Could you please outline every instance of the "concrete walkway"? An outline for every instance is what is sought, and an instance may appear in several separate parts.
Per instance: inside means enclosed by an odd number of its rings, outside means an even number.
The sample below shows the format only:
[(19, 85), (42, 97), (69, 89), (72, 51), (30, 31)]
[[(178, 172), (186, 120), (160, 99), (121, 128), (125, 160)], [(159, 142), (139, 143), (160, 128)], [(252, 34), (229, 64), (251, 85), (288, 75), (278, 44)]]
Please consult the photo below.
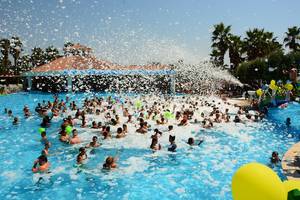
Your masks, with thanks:
[(300, 142), (295, 144), (285, 153), (285, 154), (281, 162), (283, 171), (288, 180), (299, 180), (300, 182)]

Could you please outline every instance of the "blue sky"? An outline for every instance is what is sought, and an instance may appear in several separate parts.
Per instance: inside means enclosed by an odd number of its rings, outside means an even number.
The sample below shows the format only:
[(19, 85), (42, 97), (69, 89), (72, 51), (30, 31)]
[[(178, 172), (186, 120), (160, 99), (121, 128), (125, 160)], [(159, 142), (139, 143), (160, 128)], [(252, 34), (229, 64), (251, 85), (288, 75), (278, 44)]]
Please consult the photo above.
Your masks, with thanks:
[(300, 0), (254, 0), (250, 1), (242, 0), (144, 0), (10, 0), (0, 0), (0, 37), (6, 37), (18, 34), (24, 42), (26, 51), (35, 46), (45, 47), (51, 45), (61, 48), (65, 41), (79, 42), (92, 47), (98, 57), (122, 63), (138, 63), (150, 61), (162, 61), (169, 62), (181, 58), (193, 60), (200, 60), (208, 57), (210, 50), (210, 43), (211, 31), (214, 24), (221, 22), (232, 26), (232, 32), (241, 35), (247, 30), (255, 27), (264, 28), (275, 33), (281, 42), (287, 28), (295, 25), (300, 26)]

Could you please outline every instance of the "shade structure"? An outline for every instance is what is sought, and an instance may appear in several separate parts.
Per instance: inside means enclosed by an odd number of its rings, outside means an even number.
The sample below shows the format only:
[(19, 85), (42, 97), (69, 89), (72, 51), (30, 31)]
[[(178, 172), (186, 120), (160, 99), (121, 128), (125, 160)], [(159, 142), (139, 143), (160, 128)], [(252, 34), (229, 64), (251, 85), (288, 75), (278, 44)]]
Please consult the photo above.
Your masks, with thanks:
[(23, 73), (22, 76), (28, 77), (37, 76), (76, 76), (80, 75), (84, 76), (95, 75), (107, 75), (111, 76), (128, 75), (171, 75), (175, 74), (175, 70), (174, 70), (168, 65), (155, 64), (151, 65), (132, 65), (126, 66), (120, 65), (106, 61), (99, 60), (94, 57), (90, 56), (86, 57), (82, 56), (68, 56), (59, 58), (49, 63), (36, 68), (28, 72)]
[(87, 76), (137, 76), (169, 76), (170, 89), (171, 93), (175, 93), (175, 83), (174, 76), (176, 73), (172, 66), (168, 65), (157, 64), (139, 65), (129, 65), (125, 66), (110, 62), (101, 60), (99, 60), (93, 56), (87, 55), (84, 56), (80, 55), (72, 55), (68, 56), (61, 57), (51, 62), (38, 67), (30, 71), (23, 73), (22, 76), (26, 77), (28, 86), (27, 88), (31, 89), (32, 82), (31, 79), (33, 77), (49, 77), (60, 76), (67, 77), (69, 91), (72, 91), (72, 77), (76, 77), (78, 76), (82, 77)]

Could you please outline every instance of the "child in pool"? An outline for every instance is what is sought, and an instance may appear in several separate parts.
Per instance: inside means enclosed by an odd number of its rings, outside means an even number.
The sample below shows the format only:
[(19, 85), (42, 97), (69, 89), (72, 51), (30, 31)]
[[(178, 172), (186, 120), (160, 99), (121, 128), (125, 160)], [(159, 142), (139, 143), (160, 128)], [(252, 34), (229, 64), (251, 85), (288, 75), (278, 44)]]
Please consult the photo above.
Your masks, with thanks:
[(44, 155), (42, 155), (38, 157), (38, 159), (34, 161), (34, 166), (33, 164), (32, 171), (35, 172), (43, 172), (48, 170), (50, 165), (50, 163), (48, 161), (47, 157)]
[(48, 156), (49, 154), (50, 143), (48, 142), (44, 144), (46, 145), (45, 146), (41, 153), (41, 155)]
[(116, 168), (117, 166), (116, 161), (117, 159), (111, 156), (108, 156), (106, 159), (104, 164), (103, 165), (103, 169), (105, 169), (109, 170), (113, 168)]
[(175, 136), (173, 136), (169, 135), (169, 140), (170, 144), (168, 148), (168, 151), (175, 152), (176, 152), (177, 144), (176, 146), (175, 140)]
[(48, 139), (47, 138), (46, 133), (44, 130), (41, 134), (41, 140), (40, 140), (43, 145), (46, 145), (44, 144), (49, 143)]
[(79, 154), (77, 156), (77, 164), (82, 164), (84, 160), (88, 159), (87, 158), (87, 156), (86, 151), (84, 147), (81, 147), (79, 150)]

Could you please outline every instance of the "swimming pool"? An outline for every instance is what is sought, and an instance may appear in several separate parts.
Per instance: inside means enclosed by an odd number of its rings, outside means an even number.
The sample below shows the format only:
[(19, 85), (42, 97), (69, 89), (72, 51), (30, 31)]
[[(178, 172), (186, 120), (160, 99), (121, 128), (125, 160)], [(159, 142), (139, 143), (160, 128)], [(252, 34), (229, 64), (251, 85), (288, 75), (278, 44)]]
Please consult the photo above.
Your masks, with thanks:
[[(154, 153), (147, 148), (148, 144), (141, 137), (133, 134), (127, 138), (116, 141), (104, 142), (102, 147), (89, 153), (89, 161), (85, 166), (79, 169), (74, 165), (79, 146), (72, 146), (62, 145), (57, 138), (60, 121), (55, 119), (51, 127), (47, 129), (48, 137), (53, 145), (51, 149), (55, 155), (49, 157), (51, 164), (51, 174), (38, 183), (38, 175), (33, 175), (31, 169), (33, 162), (39, 155), (42, 148), (40, 142), (40, 135), (38, 129), (41, 119), (35, 115), (27, 119), (23, 118), (22, 108), (26, 103), (33, 112), (36, 103), (43, 99), (48, 100), (52, 99), (51, 95), (36, 93), (20, 93), (0, 97), (0, 188), (0, 199), (109, 199), (231, 199), (231, 178), (235, 171), (242, 165), (249, 162), (256, 161), (261, 163), (268, 164), (271, 153), (275, 150), (281, 155), (293, 144), (299, 140), (297, 133), (298, 127), (287, 128), (284, 124), (285, 119), (291, 112), (292, 122), (296, 120), (295, 113), (300, 112), (300, 104), (290, 104), (288, 108), (283, 110), (276, 109), (270, 110), (269, 118), (260, 123), (235, 124), (231, 123), (218, 126), (214, 129), (205, 131), (198, 131), (196, 126), (187, 129), (181, 135), (196, 135), (206, 140), (200, 147), (189, 148), (179, 136), (177, 153), (169, 153), (165, 151)], [(119, 154), (119, 169), (109, 172), (102, 172), (101, 167), (106, 156)], [(21, 117), (21, 124), (17, 126), (12, 126), (12, 119), (2, 113), (5, 107), (12, 109), (13, 113)], [(90, 94), (79, 94), (71, 96), (71, 99), (79, 102)], [(275, 171), (284, 179), (279, 168), (275, 167)]]

